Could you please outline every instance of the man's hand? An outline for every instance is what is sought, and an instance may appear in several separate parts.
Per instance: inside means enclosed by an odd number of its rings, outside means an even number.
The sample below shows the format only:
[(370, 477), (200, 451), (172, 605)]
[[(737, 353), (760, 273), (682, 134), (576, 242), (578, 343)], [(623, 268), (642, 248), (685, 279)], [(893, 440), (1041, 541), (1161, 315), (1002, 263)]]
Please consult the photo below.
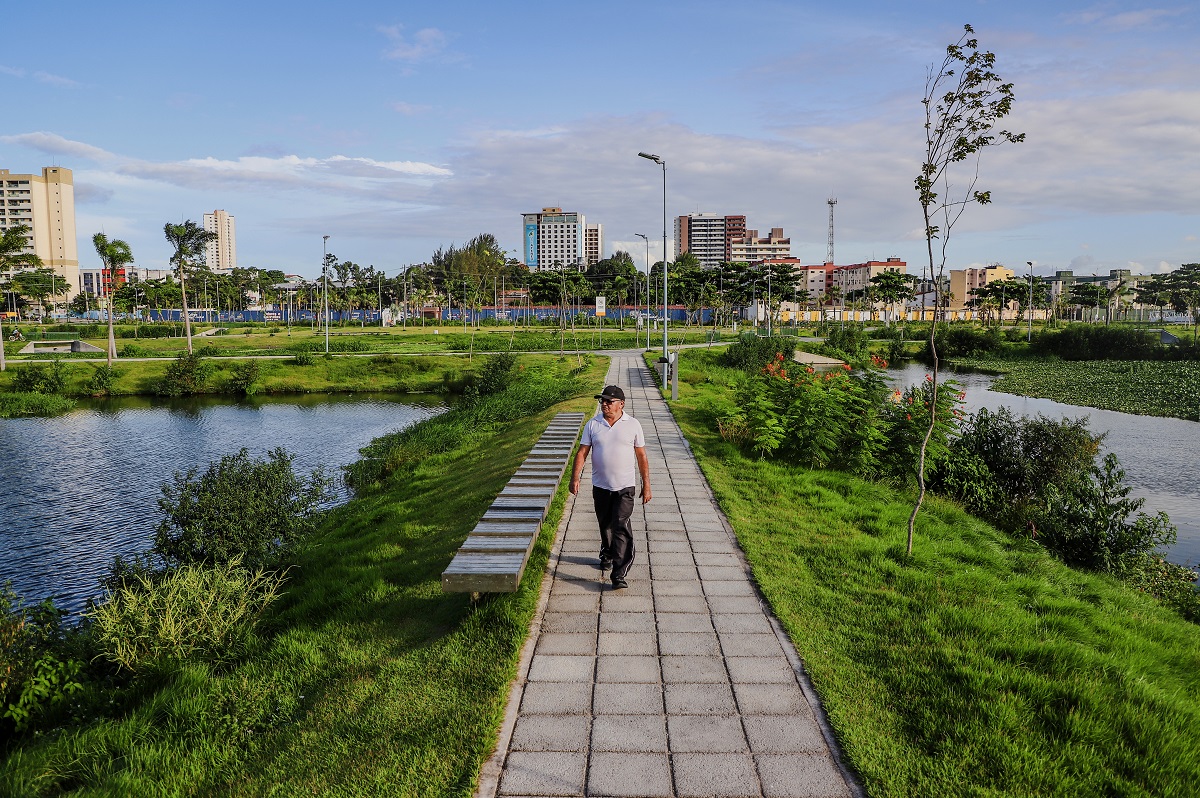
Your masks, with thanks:
[(569, 492), (573, 495), (577, 495), (579, 488), (580, 480), (578, 476), (573, 476), (569, 484)]
[(641, 491), (642, 500), (643, 504), (647, 504), (651, 501), (652, 497), (651, 491), (649, 485), (644, 482)]

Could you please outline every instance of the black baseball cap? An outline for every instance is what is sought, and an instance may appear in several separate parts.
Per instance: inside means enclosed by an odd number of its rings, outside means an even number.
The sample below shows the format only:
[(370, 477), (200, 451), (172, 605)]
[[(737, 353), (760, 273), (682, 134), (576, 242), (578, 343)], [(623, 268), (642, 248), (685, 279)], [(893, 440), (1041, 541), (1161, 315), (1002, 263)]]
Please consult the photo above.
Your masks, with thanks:
[(624, 402), (625, 400), (625, 395), (621, 387), (614, 385), (607, 385), (600, 394), (595, 395), (594, 398), (599, 399), (615, 399)]

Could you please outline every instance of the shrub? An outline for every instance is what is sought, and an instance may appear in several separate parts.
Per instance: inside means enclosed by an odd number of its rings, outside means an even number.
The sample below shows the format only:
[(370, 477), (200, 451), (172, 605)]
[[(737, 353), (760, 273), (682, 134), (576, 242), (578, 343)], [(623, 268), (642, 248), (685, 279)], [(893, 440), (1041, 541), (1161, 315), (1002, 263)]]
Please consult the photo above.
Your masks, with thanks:
[(186, 473), (175, 472), (172, 482), (164, 485), (158, 504), (165, 516), (156, 529), (154, 550), (170, 564), (223, 564), (237, 559), (253, 569), (268, 563), (293, 544), (313, 532), (320, 507), (332, 499), (332, 480), (319, 468), (303, 479), (294, 472), (292, 455), (278, 447), (261, 460), (251, 458), (246, 449), (210, 464), (202, 474), (194, 467)]
[(825, 340), (823, 351), (830, 356), (848, 360), (858, 359), (866, 350), (868, 337), (865, 328), (858, 324), (831, 326)]
[[(948, 358), (984, 355), (1000, 351), (1003, 347), (1002, 335), (998, 329), (994, 328), (983, 329), (964, 324), (939, 324), (935, 333), (935, 342), (939, 356)], [(928, 339), (926, 340), (922, 354), (923, 359), (927, 362), (931, 361)]]
[(104, 396), (109, 395), (120, 373), (117, 369), (107, 366), (97, 366), (89, 378), (85, 385), (86, 390), (91, 394), (95, 396)]
[(245, 652), (257, 620), (268, 605), (278, 597), (285, 575), (261, 570), (247, 571), (236, 558), (220, 565), (181, 565), (157, 580), (139, 574), (128, 579), (88, 612), (94, 639), (104, 657), (121, 668), (136, 673), (168, 669), (189, 660), (219, 665), (233, 661)]
[(315, 357), (313, 351), (296, 351), (293, 361), (294, 365), (305, 366), (309, 366), (313, 365), (315, 361)]
[(1056, 356), (1066, 360), (1095, 360), (1100, 359), (1143, 360), (1161, 358), (1168, 352), (1157, 336), (1142, 329), (1086, 324), (1071, 324), (1058, 331), (1043, 330), (1034, 338), (1031, 349), (1035, 354)]
[(132, 343), (128, 343), (123, 345), (119, 351), (119, 355), (124, 358), (129, 358), (144, 357), (149, 354), (149, 350), (137, 344)]
[(229, 388), (244, 396), (252, 396), (257, 390), (256, 383), (260, 376), (260, 362), (252, 359), (240, 362), (234, 366), (233, 373), (228, 382)]
[(810, 367), (786, 362), (781, 352), (763, 370), (761, 375), (746, 382), (738, 396), (738, 412), (721, 419), (722, 433), (732, 437), (744, 436), (761, 456), (769, 454), (812, 468), (831, 467), (862, 474), (874, 474), (880, 465), (879, 456), (887, 443), (887, 423), (881, 412), (886, 392), (882, 378), (872, 369), (853, 375), (848, 369), (820, 374)]
[(742, 370), (748, 373), (758, 373), (781, 354), (784, 361), (791, 361), (795, 351), (795, 341), (779, 337), (759, 337), (751, 333), (743, 333), (736, 342), (727, 347), (718, 360), (721, 365)]
[(81, 690), (82, 686), (78, 680), (83, 664), (63, 654), (65, 634), (62, 625), (62, 619), (66, 612), (55, 607), (50, 598), (33, 607), (23, 605), (7, 583), (0, 588), (0, 733), (0, 738), (10, 737), (11, 733), (24, 731), (41, 718), (63, 704), (69, 696)]
[(155, 389), (158, 395), (175, 397), (197, 394), (204, 390), (205, 384), (212, 371), (212, 367), (200, 352), (189, 353), (184, 352), (168, 365), (163, 377)]
[(491, 356), (487, 359), (479, 371), (474, 383), (480, 395), (492, 395), (500, 392), (507, 388), (511, 381), (516, 368), (517, 358), (512, 352), (502, 352)]
[(1138, 512), (1144, 504), (1144, 499), (1129, 499), (1130, 488), (1124, 484), (1125, 473), (1112, 453), (1106, 455), (1101, 466), (1093, 466), (1088, 477), (1063, 485), (1048, 484), (1045, 489), (1045, 502), (1030, 514), (1040, 540), (1067, 564), (1112, 573), (1118, 573), (1164, 546), (1174, 544), (1177, 533), (1166, 514), (1161, 512), (1153, 516)]
[(61, 361), (56, 357), (49, 366), (38, 364), (25, 365), (18, 369), (14, 369), (12, 384), (14, 390), (20, 392), (46, 394), (56, 394), (61, 392), (65, 386), (65, 373)]
[[(969, 511), (987, 518), (1002, 528), (1012, 530), (1026, 528), (1034, 507), (1044, 502), (1046, 488), (1051, 485), (1063, 487), (1086, 480), (1092, 471), (1102, 438), (1089, 432), (1086, 418), (1053, 420), (1044, 416), (1017, 417), (1007, 407), (992, 412), (984, 408), (969, 417), (951, 446), (954, 455), (944, 466), (937, 464), (931, 475), (931, 488), (962, 501)], [(993, 483), (995, 490), (966, 482), (969, 472), (975, 473), (977, 480)], [(978, 503), (981, 497), (992, 497)], [(979, 462), (970, 466), (972, 458)]]

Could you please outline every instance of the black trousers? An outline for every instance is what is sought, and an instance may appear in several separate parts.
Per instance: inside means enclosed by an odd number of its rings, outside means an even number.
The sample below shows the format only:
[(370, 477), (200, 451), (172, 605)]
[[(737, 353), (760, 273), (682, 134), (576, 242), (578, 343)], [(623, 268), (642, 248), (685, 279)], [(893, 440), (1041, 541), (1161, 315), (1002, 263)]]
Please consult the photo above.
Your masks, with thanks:
[(635, 550), (630, 521), (634, 506), (635, 487), (629, 487), (614, 492), (593, 485), (593, 499), (601, 537), (600, 559), (611, 559), (613, 564), (611, 575), (612, 579), (624, 579), (633, 563), (635, 556)]

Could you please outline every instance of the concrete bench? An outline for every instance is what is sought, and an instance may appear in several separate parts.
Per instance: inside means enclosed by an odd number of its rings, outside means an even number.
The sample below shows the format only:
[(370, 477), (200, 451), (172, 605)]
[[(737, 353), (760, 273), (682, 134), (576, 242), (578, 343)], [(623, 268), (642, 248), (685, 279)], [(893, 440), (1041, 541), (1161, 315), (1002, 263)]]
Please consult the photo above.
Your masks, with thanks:
[(544, 519), (567, 467), (584, 419), (583, 413), (561, 413), (556, 415), (524, 461), (466, 539), (442, 575), (442, 587), (445, 592), (469, 592), (473, 594), (516, 591)]

